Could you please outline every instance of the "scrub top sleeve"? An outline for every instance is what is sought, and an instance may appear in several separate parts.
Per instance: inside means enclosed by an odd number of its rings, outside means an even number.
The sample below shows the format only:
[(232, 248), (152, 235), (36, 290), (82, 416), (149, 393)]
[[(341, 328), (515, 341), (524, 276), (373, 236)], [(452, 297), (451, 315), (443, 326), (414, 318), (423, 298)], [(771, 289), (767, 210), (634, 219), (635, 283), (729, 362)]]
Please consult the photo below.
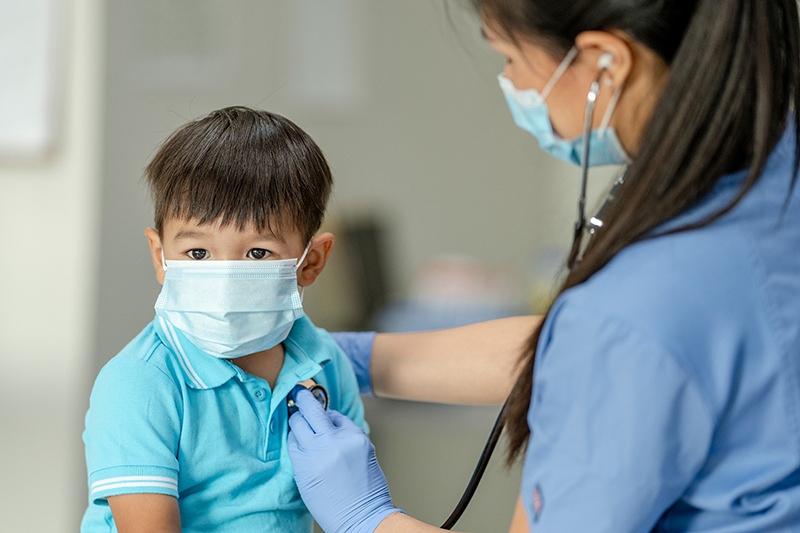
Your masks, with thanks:
[(374, 396), (371, 381), (370, 368), (373, 344), (376, 332), (339, 332), (337, 333), (330, 333), (331, 338), (334, 340), (347, 357), (355, 373), (361, 395), (368, 396)]
[[(336, 389), (328, 392), (335, 396), (331, 398), (331, 408), (340, 412), (352, 420), (368, 434), (370, 431), (369, 426), (365, 419), (365, 409), (360, 397), (360, 385), (356, 370), (351, 365), (350, 356), (342, 349), (337, 337), (323, 329), (318, 328), (321, 337), (325, 343), (331, 355), (331, 365), (335, 372)], [(361, 335), (360, 333), (350, 334), (338, 334), (339, 335)]]
[(103, 503), (108, 496), (133, 493), (157, 493), (178, 496), (178, 476), (179, 466), (177, 458), (181, 424), (182, 396), (175, 382), (154, 365), (138, 359), (128, 358), (116, 358), (109, 362), (97, 378), (90, 399), (90, 407), (86, 417), (85, 441), (89, 479), (90, 502)]
[(349, 375), (340, 375), (340, 389), (343, 393), (340, 399), (340, 404), (337, 410), (352, 420), (363, 429), (366, 434), (370, 434), (370, 429), (365, 417), (365, 411), (363, 403), (358, 392), (355, 376), (348, 372)]
[(697, 385), (667, 351), (625, 323), (600, 317), (579, 316), (565, 312), (555, 317), (536, 365), (529, 421), (531, 436), (526, 454), (521, 495), (532, 533), (562, 533), (570, 531), (585, 533), (650, 533), (664, 512), (678, 500), (703, 466), (708, 455), (715, 426), (715, 418)]

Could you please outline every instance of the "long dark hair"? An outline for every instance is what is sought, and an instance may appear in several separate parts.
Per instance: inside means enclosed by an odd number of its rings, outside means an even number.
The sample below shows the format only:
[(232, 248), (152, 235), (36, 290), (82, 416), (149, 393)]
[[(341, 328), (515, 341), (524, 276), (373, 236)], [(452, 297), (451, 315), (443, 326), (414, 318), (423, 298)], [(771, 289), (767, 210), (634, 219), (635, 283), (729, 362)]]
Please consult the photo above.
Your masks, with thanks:
[[(800, 25), (796, 0), (486, 0), (472, 0), (484, 19), (515, 40), (530, 39), (543, 45), (560, 59), (572, 45), (577, 35), (588, 30), (621, 30), (655, 52), (671, 67), (668, 78), (647, 125), (637, 153), (599, 231), (595, 235), (577, 267), (568, 274), (560, 292), (585, 282), (624, 248), (645, 238), (652, 238), (652, 231), (700, 201), (726, 173), (748, 169), (739, 196), (723, 210), (696, 224), (669, 232), (684, 231), (707, 225), (731, 210), (758, 181), (768, 158), (784, 132), (790, 112), (794, 114), (794, 128), (800, 125)], [(512, 391), (504, 416), (509, 445), (508, 462), (513, 461), (526, 446), (530, 434), (526, 419), (532, 392), (534, 359), (541, 326), (532, 333), (520, 362), (520, 375)], [(794, 186), (800, 157), (800, 134), (797, 138)]]

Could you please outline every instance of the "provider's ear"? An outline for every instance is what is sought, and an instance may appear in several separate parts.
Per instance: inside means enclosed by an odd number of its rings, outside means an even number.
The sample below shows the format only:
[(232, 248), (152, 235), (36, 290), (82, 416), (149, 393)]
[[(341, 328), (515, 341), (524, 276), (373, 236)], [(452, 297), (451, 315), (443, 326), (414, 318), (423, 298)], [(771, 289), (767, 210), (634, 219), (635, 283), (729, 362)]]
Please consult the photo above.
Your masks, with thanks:
[(576, 62), (585, 63), (591, 73), (591, 76), (596, 76), (600, 58), (604, 55), (610, 56), (611, 62), (606, 68), (605, 85), (615, 90), (625, 85), (633, 70), (634, 54), (632, 48), (625, 35), (620, 32), (594, 31), (585, 31), (576, 36), (575, 43), (581, 51)]
[(148, 240), (153, 263), (155, 269), (158, 282), (163, 285), (165, 274), (162, 263), (162, 245), (160, 237), (157, 231), (153, 228), (146, 228), (144, 233)]
[(303, 263), (298, 270), (298, 285), (302, 287), (306, 287), (314, 283), (317, 278), (324, 268), (332, 250), (335, 239), (334, 235), (326, 232), (319, 235), (313, 238), (306, 257)]

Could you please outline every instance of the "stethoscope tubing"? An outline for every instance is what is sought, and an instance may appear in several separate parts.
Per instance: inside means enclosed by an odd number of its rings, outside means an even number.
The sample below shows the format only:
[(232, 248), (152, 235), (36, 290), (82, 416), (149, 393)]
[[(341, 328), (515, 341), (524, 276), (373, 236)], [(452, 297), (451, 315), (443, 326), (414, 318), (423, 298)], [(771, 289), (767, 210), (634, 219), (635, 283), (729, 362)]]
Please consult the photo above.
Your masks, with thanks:
[(459, 520), (469, 504), (476, 491), (502, 433), (504, 426), (504, 412), (508, 403), (507, 398), (500, 411), (471, 478), (459, 502), (451, 514), (441, 527), (441, 529), (450, 530)]
[[(578, 211), (572, 248), (568, 260), (568, 267), (572, 270), (580, 259), (580, 251), (583, 231), (586, 226), (585, 211), (589, 161), (589, 141), (593, 119), (595, 105), (600, 89), (600, 81), (605, 69), (604, 67), (592, 84), (588, 93), (584, 119), (584, 130), (581, 163), (581, 188), (578, 203)], [(503, 417), (509, 398), (503, 404), (471, 478), (459, 502), (451, 514), (440, 529), (450, 530), (462, 516), (475, 493), (503, 431), (505, 423)], [(592, 221), (593, 230), (602, 226), (602, 217), (608, 205), (613, 199), (616, 191), (623, 181), (621, 176), (612, 188), (606, 201)]]

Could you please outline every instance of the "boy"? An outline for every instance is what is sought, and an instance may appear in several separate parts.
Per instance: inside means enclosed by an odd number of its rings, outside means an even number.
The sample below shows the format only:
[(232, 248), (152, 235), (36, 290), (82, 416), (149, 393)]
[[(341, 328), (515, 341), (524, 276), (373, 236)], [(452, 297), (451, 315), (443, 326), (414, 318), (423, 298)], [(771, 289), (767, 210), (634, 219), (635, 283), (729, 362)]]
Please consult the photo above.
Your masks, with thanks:
[(330, 405), (366, 428), (355, 376), (345, 357), (325, 331), (316, 329), (303, 314), (299, 290), (312, 284), (324, 268), (335, 239), (329, 232), (314, 236), (321, 224), (333, 179), (320, 149), (300, 128), (281, 116), (233, 106), (183, 126), (165, 142), (145, 171), (155, 206), (155, 227), (146, 230), (157, 279), (164, 286), (156, 304), (156, 318), (99, 373), (93, 390), (84, 433), (91, 501), (83, 519), (82, 532), (88, 532), (311, 531), (312, 520), (297, 491), (287, 451), (287, 395), (295, 385), (311, 378), (327, 389)]

